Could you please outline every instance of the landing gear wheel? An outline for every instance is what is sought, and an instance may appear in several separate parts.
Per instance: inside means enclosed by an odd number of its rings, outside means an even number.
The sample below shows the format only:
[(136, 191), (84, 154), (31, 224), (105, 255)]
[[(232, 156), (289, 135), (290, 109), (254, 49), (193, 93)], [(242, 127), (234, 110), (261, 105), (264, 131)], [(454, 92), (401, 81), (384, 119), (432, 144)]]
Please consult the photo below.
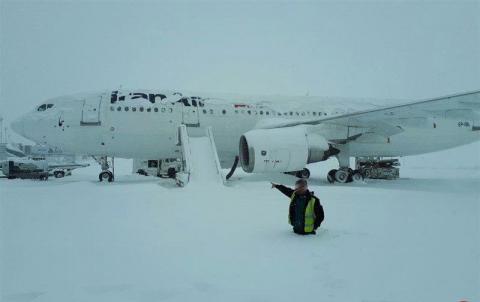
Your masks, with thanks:
[(335, 174), (335, 179), (336, 181), (341, 183), (345, 183), (347, 182), (349, 177), (349, 173), (347, 171), (343, 170), (337, 170)]
[(102, 182), (104, 180), (108, 180), (108, 182), (112, 182), (113, 180), (113, 173), (109, 171), (104, 171), (99, 174), (99, 181)]
[(304, 169), (297, 172), (296, 173), (296, 177), (299, 178), (304, 179), (308, 179), (310, 176), (310, 171), (306, 168), (304, 168)]
[(334, 183), (335, 181), (335, 175), (337, 171), (336, 169), (333, 169), (329, 171), (327, 175), (327, 181), (330, 183)]
[(364, 180), (364, 178), (362, 174), (358, 170), (354, 170), (352, 175), (351, 176), (353, 182), (360, 182)]
[(63, 178), (65, 176), (65, 172), (63, 171), (56, 171), (53, 173), (55, 178)]

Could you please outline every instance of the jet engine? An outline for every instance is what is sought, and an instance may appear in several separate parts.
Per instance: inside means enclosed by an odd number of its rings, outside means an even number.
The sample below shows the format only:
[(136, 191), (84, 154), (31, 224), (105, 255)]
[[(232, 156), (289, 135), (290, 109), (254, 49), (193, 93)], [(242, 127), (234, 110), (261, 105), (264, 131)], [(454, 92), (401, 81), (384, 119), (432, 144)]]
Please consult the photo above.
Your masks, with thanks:
[(306, 127), (301, 126), (291, 127), (271, 129), (260, 129), (249, 131), (241, 136), (239, 146), (239, 154), (241, 165), (244, 171), (249, 173), (276, 172), (289, 172), (302, 170), (306, 164), (325, 160), (332, 155), (338, 154), (339, 150), (332, 147), (323, 136), (312, 133), (308, 133)]

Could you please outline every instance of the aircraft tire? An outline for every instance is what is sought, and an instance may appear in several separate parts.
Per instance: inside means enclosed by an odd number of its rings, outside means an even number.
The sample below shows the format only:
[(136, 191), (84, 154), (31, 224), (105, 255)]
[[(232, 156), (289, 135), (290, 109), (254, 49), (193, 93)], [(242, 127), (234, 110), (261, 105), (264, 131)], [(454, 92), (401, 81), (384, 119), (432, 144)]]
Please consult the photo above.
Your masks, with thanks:
[(353, 182), (360, 182), (364, 180), (364, 178), (362, 174), (358, 170), (354, 170), (351, 177)]
[(337, 182), (344, 183), (348, 182), (349, 174), (347, 171), (343, 170), (337, 170), (335, 173), (335, 179)]
[(330, 183), (334, 183), (335, 181), (335, 175), (337, 171), (336, 169), (333, 169), (329, 171), (327, 175), (327, 181)]
[(57, 178), (63, 178), (65, 176), (65, 172), (61, 171), (55, 171), (54, 173), (54, 177)]
[(298, 178), (304, 179), (308, 179), (310, 177), (310, 173), (309, 169), (305, 168), (301, 170), (297, 172), (296, 172), (295, 176)]
[(99, 181), (102, 182), (104, 180), (108, 180), (108, 182), (112, 182), (113, 180), (113, 176), (112, 172), (108, 171), (102, 171), (99, 175)]

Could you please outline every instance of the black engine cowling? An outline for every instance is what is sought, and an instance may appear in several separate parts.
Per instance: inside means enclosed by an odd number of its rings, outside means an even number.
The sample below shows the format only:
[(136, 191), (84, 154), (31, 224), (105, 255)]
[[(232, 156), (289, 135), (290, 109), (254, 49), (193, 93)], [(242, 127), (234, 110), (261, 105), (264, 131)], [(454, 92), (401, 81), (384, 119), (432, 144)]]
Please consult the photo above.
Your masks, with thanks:
[(304, 168), (306, 164), (325, 160), (332, 155), (337, 154), (339, 151), (331, 146), (323, 136), (308, 132), (306, 128), (301, 125), (296, 127), (252, 130), (241, 136), (239, 146), (239, 153), (241, 165), (244, 171), (249, 173), (274, 172), (287, 172), (300, 170)]

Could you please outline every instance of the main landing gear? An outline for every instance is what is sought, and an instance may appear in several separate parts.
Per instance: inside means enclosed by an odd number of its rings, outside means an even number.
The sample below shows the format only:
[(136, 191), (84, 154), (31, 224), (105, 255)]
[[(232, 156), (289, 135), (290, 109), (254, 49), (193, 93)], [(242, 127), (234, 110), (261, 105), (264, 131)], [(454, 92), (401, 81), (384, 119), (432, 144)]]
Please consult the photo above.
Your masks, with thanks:
[(399, 168), (400, 164), (398, 159), (390, 158), (391, 159), (373, 158), (356, 158), (355, 161), (356, 170), (344, 166), (348, 166), (348, 161), (342, 159), (340, 169), (334, 169), (330, 171), (327, 176), (327, 180), (331, 183), (338, 182), (343, 183), (352, 182), (359, 182), (364, 180), (364, 178), (373, 179), (384, 179), (391, 180), (399, 178)]
[(337, 182), (344, 183), (355, 181), (353, 182), (359, 182), (364, 180), (364, 177), (360, 170), (353, 170), (350, 168), (341, 168), (339, 169), (334, 169), (329, 171), (327, 177), (328, 182), (331, 183)]
[(114, 180), (114, 160), (113, 156), (111, 159), (111, 163), (112, 171), (109, 170), (110, 166), (107, 156), (103, 156), (101, 157), (93, 157), (97, 163), (101, 165), (102, 172), (99, 173), (99, 180), (100, 182), (104, 181), (113, 182)]

